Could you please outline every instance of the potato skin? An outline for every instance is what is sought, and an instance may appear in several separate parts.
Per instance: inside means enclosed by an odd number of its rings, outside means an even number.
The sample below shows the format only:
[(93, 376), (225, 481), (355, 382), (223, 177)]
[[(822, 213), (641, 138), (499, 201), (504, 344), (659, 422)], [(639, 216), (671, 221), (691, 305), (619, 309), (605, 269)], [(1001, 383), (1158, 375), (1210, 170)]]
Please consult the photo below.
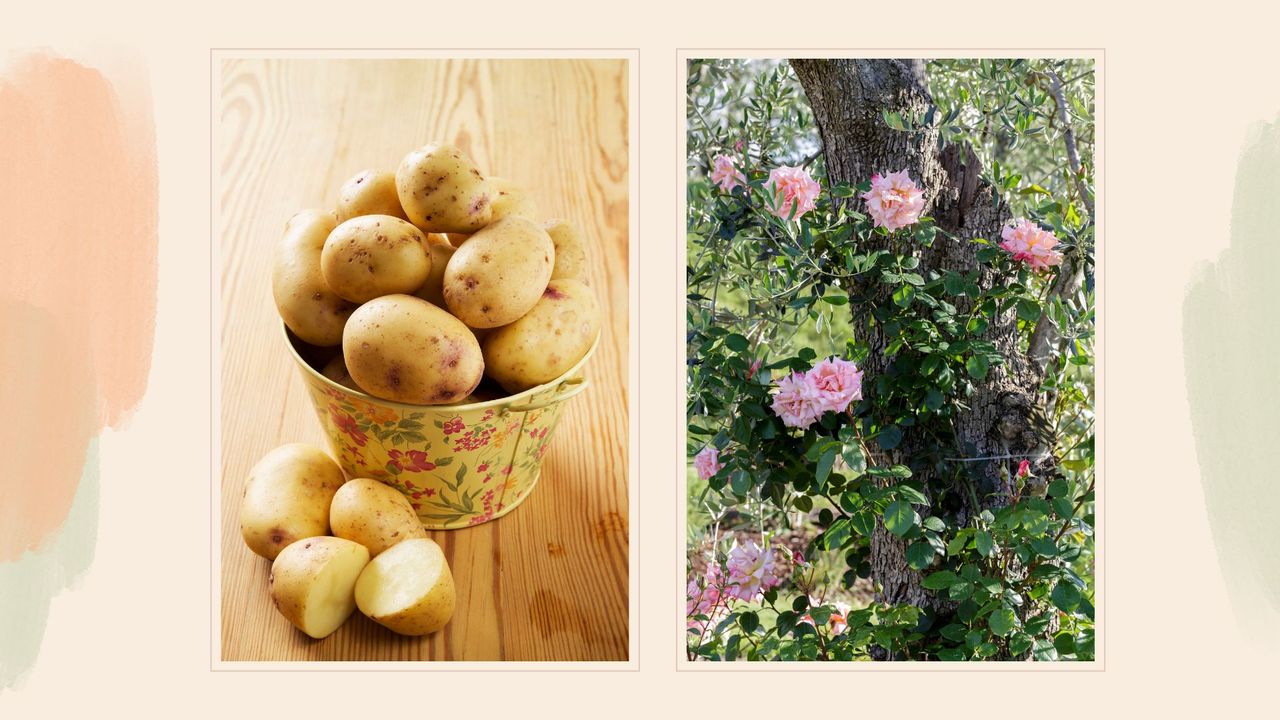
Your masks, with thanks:
[(263, 457), (251, 470), (241, 501), (240, 514), (241, 533), (246, 544), (254, 553), (273, 561), (285, 547), (297, 540), (329, 534), (329, 505), (345, 478), (338, 464), (319, 448), (301, 443), (293, 443), (276, 448)]
[(330, 525), (335, 536), (354, 541), (368, 548), (371, 556), (376, 556), (402, 540), (429, 537), (408, 499), (397, 489), (372, 479), (358, 478), (345, 483), (336, 493), (330, 506)]
[[(315, 633), (306, 624), (310, 591), (316, 578), (329, 563), (337, 561), (346, 556), (362, 569), (369, 562), (369, 552), (364, 546), (341, 538), (325, 536), (302, 539), (287, 546), (273, 562), (269, 578), (269, 592), (276, 609), (295, 627), (313, 638), (320, 639), (330, 633)], [(344, 621), (355, 608), (353, 586), (349, 609), (345, 611)]]
[(538, 301), (550, 278), (554, 262), (554, 245), (546, 232), (532, 221), (517, 217), (507, 217), (488, 226), (473, 235), (456, 251), (446, 267), (443, 283), (443, 295), (450, 312), (469, 326), (475, 328), (494, 328), (514, 322), (530, 310)]
[(446, 307), (443, 295), (443, 280), (446, 266), (454, 253), (455, 249), (444, 234), (428, 234), (427, 250), (431, 259), (430, 271), (424, 283), (411, 294), (417, 296), (441, 308)]
[(490, 188), (496, 193), (493, 202), (493, 217), (494, 221), (510, 216), (515, 216), (537, 221), (542, 217), (528, 189), (506, 178), (489, 176)]
[(340, 188), (336, 214), (340, 223), (361, 215), (388, 215), (404, 220), (408, 219), (401, 205), (395, 183), (395, 173), (390, 171), (377, 171), (369, 169), (356, 174), (345, 182)]
[(325, 281), (331, 290), (350, 302), (361, 303), (388, 294), (411, 293), (423, 284), (430, 272), (432, 260), (426, 249), (426, 239), (421, 231), (407, 221), (387, 215), (363, 215), (342, 222), (327, 237), (321, 253), (321, 268)]
[(398, 294), (380, 297), (363, 304), (348, 321), (343, 340), (343, 354), (349, 372), (357, 384), (369, 394), (392, 401), (423, 405), (449, 404), (466, 397), (473, 391), (483, 377), (483, 358), (476, 338), (464, 324), (445, 311), (416, 296)]
[(574, 278), (585, 281), (587, 259), (585, 251), (585, 244), (581, 234), (575, 226), (567, 221), (555, 219), (544, 222), (542, 226), (551, 238), (555, 249), (555, 262), (552, 273), (552, 279)]
[(457, 147), (448, 143), (432, 143), (407, 154), (396, 171), (396, 187), (401, 204), (409, 220), (425, 232), (468, 233), (478, 230), (492, 221), (494, 193), (485, 177), (479, 171), (472, 160)]
[(590, 349), (600, 329), (600, 315), (597, 300), (589, 287), (576, 279), (559, 279), (549, 283), (542, 297), (530, 312), (512, 324), (494, 330), (484, 339), (483, 348), (488, 376), (509, 392), (516, 393), (556, 379), (573, 367)]
[(364, 392), (358, 386), (347, 370), (343, 356), (340, 352), (327, 363), (319, 373), (325, 377), (342, 386), (360, 392)]
[(327, 285), (321, 267), (321, 255), (326, 239), (337, 223), (334, 213), (320, 210), (302, 210), (287, 221), (284, 235), (277, 250), (272, 278), (272, 292), (278, 310), (287, 327), (304, 342), (318, 346), (333, 346), (341, 343), (343, 327), (356, 305), (334, 293)]

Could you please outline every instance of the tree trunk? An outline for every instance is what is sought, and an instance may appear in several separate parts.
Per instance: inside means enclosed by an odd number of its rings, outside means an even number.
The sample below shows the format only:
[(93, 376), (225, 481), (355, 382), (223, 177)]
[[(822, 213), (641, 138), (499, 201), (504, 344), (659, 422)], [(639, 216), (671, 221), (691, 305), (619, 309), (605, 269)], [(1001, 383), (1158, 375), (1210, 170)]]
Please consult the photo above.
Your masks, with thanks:
[[(791, 60), (810, 103), (821, 137), (829, 182), (855, 185), (876, 175), (906, 169), (924, 190), (927, 214), (955, 241), (939, 234), (932, 247), (918, 249), (920, 275), (945, 269), (966, 273), (977, 267), (975, 237), (996, 240), (1009, 217), (1008, 209), (982, 177), (978, 159), (968, 146), (940, 145), (936, 126), (908, 132), (891, 129), (884, 120), (885, 111), (921, 120), (932, 105), (922, 60)], [(939, 441), (913, 428), (904, 428), (904, 438), (888, 460), (910, 466), (933, 500), (932, 513), (945, 514), (961, 526), (982, 509), (1007, 505), (1014, 492), (1010, 468), (1017, 460), (1001, 459), (962, 463), (942, 462), (944, 457), (982, 458), (1012, 455), (1043, 456), (1035, 474), (1047, 477), (1051, 462), (1038, 428), (1044, 415), (1038, 394), (1043, 372), (1019, 351), (1016, 313), (1010, 309), (992, 321), (985, 334), (1005, 359), (1004, 365), (993, 366), (954, 421), (955, 447), (938, 447)], [(881, 601), (912, 604), (927, 610), (949, 612), (947, 604), (920, 586), (921, 574), (910, 569), (905, 558), (905, 543), (880, 525), (872, 537), (870, 563)], [(895, 359), (883, 352), (889, 341), (878, 324), (870, 327), (854, 318), (857, 331), (865, 330), (872, 351), (865, 364), (868, 378), (892, 370)], [(851, 298), (875, 298), (876, 288), (846, 285)], [(996, 280), (986, 269), (977, 280), (985, 292)], [(957, 468), (967, 476), (970, 488), (954, 482)], [(940, 507), (940, 493), (947, 496), (945, 509)], [(956, 307), (964, 313), (966, 297)]]

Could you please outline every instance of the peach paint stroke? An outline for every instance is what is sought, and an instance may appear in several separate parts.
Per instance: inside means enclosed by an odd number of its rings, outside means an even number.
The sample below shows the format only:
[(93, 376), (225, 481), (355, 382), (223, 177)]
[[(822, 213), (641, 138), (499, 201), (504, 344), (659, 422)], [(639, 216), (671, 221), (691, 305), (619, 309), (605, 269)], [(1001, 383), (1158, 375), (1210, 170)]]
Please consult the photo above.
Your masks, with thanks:
[(0, 77), (0, 283), (0, 447), (7, 466), (0, 483), (0, 691), (13, 685), (35, 664), (51, 598), (89, 569), (96, 540), (98, 484), (97, 436), (104, 427), (120, 428), (145, 392), (154, 336), (158, 232), (158, 183), (154, 127), (144, 65), (127, 63), (109, 79), (102, 71), (48, 52), (28, 53), (9, 63)]

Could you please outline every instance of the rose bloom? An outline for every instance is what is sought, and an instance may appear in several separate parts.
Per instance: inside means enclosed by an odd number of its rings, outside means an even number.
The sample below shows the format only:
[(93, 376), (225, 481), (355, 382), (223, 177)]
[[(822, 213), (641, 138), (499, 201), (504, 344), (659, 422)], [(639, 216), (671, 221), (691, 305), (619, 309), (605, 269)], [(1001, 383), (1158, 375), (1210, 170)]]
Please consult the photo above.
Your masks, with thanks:
[(870, 190), (860, 197), (866, 202), (868, 211), (876, 225), (891, 231), (916, 223), (924, 209), (923, 192), (904, 170), (882, 176), (877, 174), (872, 177)]
[(772, 409), (788, 427), (806, 428), (820, 417), (823, 411), (823, 397), (808, 374), (794, 373), (779, 380), (778, 387), (773, 396)]
[(807, 374), (811, 383), (818, 393), (821, 412), (831, 411), (839, 413), (844, 412), (853, 401), (862, 399), (861, 387), (863, 374), (853, 362), (834, 357), (820, 361)]
[(687, 588), (687, 611), (688, 627), (701, 629), (703, 622), (696, 619), (696, 615), (713, 616), (713, 610), (720, 602), (724, 579), (719, 566), (711, 561), (707, 566), (706, 578), (699, 578), (696, 574), (690, 576)]
[(1063, 254), (1053, 249), (1060, 242), (1053, 234), (1042, 229), (1028, 219), (1021, 219), (1011, 226), (1007, 226), (1003, 229), (1001, 247), (1013, 255), (1014, 260), (1024, 262), (1034, 270), (1041, 270), (1060, 264)]
[(718, 450), (715, 446), (708, 445), (701, 450), (695, 457), (694, 464), (700, 480), (706, 480), (716, 474), (723, 466), (718, 460)]
[(1018, 464), (1017, 476), (1025, 478), (1030, 475), (1030, 461), (1025, 459)]
[(710, 177), (711, 181), (718, 186), (725, 192), (730, 192), (736, 187), (745, 185), (747, 181), (746, 177), (735, 167), (733, 159), (723, 154), (715, 157), (713, 163), (713, 167)]
[[(847, 617), (851, 607), (846, 603), (837, 601), (833, 604), (835, 609), (831, 614), (828, 621), (829, 626), (833, 635), (839, 635), (847, 629)], [(800, 620), (816, 627), (811, 614), (805, 614)], [(811, 605), (820, 605), (820, 603), (815, 603), (811, 597), (810, 602)]]
[(774, 575), (775, 561), (772, 549), (767, 546), (762, 548), (749, 538), (745, 544), (736, 542), (729, 554), (727, 564), (728, 581), (724, 587), (723, 594), (728, 597), (749, 601), (778, 584), (780, 580)]
[(793, 206), (796, 218), (816, 208), (816, 200), (822, 188), (803, 167), (782, 166), (772, 170), (765, 186), (774, 198), (776, 208), (771, 209), (774, 214), (783, 219), (791, 218)]

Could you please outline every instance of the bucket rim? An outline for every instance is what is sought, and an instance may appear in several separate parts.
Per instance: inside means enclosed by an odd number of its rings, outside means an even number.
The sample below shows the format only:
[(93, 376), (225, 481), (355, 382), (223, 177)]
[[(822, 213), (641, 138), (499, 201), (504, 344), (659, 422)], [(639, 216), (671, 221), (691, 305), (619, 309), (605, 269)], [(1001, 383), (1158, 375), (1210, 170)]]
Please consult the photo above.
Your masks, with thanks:
[(603, 334), (603, 328), (599, 329), (591, 346), (579, 361), (555, 379), (516, 394), (478, 403), (446, 405), (419, 405), (387, 400), (338, 384), (318, 371), (303, 359), (295, 346), (286, 323), (281, 318), (280, 325), (285, 344), (293, 360), (303, 371), (330, 388), (352, 395), (367, 402), (373, 402), (403, 410), (416, 411), (427, 409), (449, 408), (453, 412), (490, 409), (508, 405), (515, 405), (527, 400), (540, 393), (554, 389), (579, 372), (595, 353)]

